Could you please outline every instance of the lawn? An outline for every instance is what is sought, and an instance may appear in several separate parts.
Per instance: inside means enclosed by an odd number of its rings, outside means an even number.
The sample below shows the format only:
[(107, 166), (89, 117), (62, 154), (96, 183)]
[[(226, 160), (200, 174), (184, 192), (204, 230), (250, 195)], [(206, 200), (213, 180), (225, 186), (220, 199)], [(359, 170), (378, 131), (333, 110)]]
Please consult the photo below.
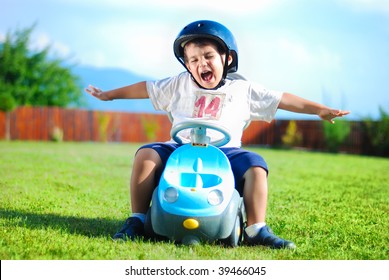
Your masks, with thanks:
[(0, 142), (0, 256), (1, 260), (10, 259), (79, 260), (84, 259), (101, 260), (143, 259), (152, 260), (165, 259), (194, 260), (198, 259), (237, 260), (248, 259), (277, 260), (387, 260), (389, 244), (389, 160), (382, 158), (317, 153), (289, 150), (275, 150), (260, 148), (249, 148), (265, 156), (270, 168), (269, 190), (268, 223), (277, 234), (296, 243), (298, 250), (273, 250), (262, 247), (247, 247), (229, 248), (214, 244), (204, 244), (193, 247), (180, 246), (167, 242), (156, 242), (140, 240), (133, 242), (112, 242), (111, 237), (120, 227), (129, 214), (128, 184), (134, 154), (139, 144), (65, 143), (37, 142)]

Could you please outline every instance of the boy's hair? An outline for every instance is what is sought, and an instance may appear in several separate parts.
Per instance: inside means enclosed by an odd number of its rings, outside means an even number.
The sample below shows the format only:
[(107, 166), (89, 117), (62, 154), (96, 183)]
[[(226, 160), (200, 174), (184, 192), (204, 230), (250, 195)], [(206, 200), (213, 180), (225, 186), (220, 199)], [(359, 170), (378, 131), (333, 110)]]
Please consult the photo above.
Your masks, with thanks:
[(185, 45), (189, 44), (187, 43), (192, 43), (198, 46), (205, 46), (211, 44), (215, 45), (216, 46), (219, 53), (221, 54), (225, 54), (226, 52), (226, 50), (220, 43), (215, 40), (208, 38), (195, 38), (195, 39), (188, 41)]

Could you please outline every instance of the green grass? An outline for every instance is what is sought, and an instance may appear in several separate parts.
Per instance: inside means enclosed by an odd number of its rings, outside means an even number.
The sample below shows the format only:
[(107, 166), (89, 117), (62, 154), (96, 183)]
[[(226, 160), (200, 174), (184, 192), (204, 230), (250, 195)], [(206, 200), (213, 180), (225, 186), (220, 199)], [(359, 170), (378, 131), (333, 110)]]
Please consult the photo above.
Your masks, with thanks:
[(249, 247), (227, 248), (214, 244), (205, 244), (193, 247), (181, 246), (166, 242), (139, 241), (123, 243), (113, 242), (110, 237), (118, 230), (129, 214), (129, 197), (128, 184), (134, 154), (139, 145), (133, 144), (55, 143), (15, 142), (0, 142), (0, 259), (104, 259), (108, 260), (129, 259), (178, 259), (182, 260), (211, 259), (316, 260), (347, 260), (388, 259), (389, 230), (389, 163), (388, 159), (356, 156), (251, 148), (264, 156), (270, 166), (269, 189), (268, 223), (279, 236), (295, 241), (298, 247), (295, 251), (269, 249), (261, 247)]

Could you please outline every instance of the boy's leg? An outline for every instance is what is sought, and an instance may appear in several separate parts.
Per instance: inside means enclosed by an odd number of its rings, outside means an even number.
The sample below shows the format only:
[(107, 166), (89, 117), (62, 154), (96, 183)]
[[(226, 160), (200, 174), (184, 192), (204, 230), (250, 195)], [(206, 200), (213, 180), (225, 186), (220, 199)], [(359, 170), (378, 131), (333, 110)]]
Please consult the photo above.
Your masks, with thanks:
[(267, 175), (267, 171), (260, 167), (250, 167), (245, 173), (243, 177), (245, 181), (243, 191), (243, 195), (247, 218), (247, 227), (245, 231), (245, 241), (250, 245), (261, 245), (279, 249), (284, 248), (292, 249), (296, 247), (293, 242), (280, 238), (274, 234), (270, 228), (265, 223), (267, 203), (268, 194)]
[(130, 183), (130, 198), (131, 202), (132, 216), (127, 219), (121, 230), (114, 235), (112, 239), (121, 239), (125, 240), (130, 239), (132, 240), (144, 234), (144, 217), (149, 208), (153, 191), (156, 185), (155, 173), (162, 168), (162, 162), (158, 153), (154, 150), (150, 148), (144, 148), (137, 151), (133, 165)]
[(130, 196), (132, 213), (141, 213), (146, 214), (149, 208), (152, 195), (154, 189), (157, 184), (155, 176), (156, 172), (162, 168), (162, 164), (161, 159), (158, 153), (154, 150), (150, 148), (145, 148), (138, 151), (135, 157), (134, 163), (133, 165), (130, 183)]
[(268, 196), (267, 175), (267, 171), (260, 167), (252, 167), (247, 170), (243, 177), (245, 181), (244, 186), (243, 196), (246, 210), (247, 220), (247, 226), (259, 223), (264, 223), (266, 216), (267, 200)]

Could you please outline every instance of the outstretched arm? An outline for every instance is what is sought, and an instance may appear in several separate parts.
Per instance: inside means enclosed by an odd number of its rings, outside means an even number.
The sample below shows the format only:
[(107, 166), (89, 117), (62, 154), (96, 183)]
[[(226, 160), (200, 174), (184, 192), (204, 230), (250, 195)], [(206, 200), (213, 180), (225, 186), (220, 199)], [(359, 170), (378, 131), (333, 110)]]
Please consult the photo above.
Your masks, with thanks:
[(333, 119), (337, 117), (341, 117), (350, 113), (349, 111), (334, 109), (328, 107), (324, 105), (310, 101), (289, 93), (284, 93), (282, 97), (281, 101), (278, 107), (280, 109), (298, 113), (313, 114), (318, 115), (321, 119), (326, 120), (332, 123), (334, 123)]
[(103, 91), (100, 89), (91, 85), (88, 86), (85, 90), (87, 93), (101, 100), (106, 101), (117, 99), (142, 99), (149, 98), (146, 86), (146, 82), (141, 82), (134, 84), (120, 88), (115, 89), (107, 91)]

